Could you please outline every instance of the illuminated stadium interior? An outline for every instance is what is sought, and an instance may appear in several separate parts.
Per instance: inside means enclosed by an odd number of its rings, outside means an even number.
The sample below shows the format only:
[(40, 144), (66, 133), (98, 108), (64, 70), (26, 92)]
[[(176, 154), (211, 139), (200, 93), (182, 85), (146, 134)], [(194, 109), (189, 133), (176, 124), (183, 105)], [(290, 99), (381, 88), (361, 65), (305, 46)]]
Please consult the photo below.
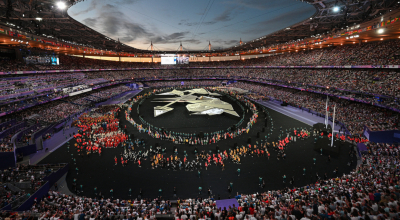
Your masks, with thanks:
[(247, 1), (241, 0), (173, 1), (37, 0), (0, 0), (0, 219), (75, 219), (120, 219), (129, 220), (156, 219), (216, 219), (365, 219), (399, 219), (399, 211), (400, 89), (400, 2), (396, 0), (295, 0)]

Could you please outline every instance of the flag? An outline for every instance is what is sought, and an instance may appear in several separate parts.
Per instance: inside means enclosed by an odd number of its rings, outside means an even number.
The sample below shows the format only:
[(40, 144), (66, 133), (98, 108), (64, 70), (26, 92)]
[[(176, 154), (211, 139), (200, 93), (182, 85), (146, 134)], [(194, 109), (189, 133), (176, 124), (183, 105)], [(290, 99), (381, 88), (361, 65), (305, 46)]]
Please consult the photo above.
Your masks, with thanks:
[(327, 97), (326, 104), (326, 108), (325, 123), (327, 129), (328, 121), (328, 115), (329, 109), (328, 105), (329, 97)]
[(368, 26), (367, 28), (367, 32), (368, 31), (372, 30), (372, 26)]

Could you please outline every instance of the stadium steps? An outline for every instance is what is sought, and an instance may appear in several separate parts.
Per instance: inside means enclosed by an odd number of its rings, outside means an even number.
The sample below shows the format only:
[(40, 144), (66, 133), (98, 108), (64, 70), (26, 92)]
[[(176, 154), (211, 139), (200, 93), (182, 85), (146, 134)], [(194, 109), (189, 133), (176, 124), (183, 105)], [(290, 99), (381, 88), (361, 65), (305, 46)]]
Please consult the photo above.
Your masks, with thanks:
[(22, 165), (29, 165), (30, 156), (24, 156), (22, 161), (17, 162), (17, 164)]
[(92, 94), (88, 96), (90, 96), (96, 97), (97, 98), (102, 98), (97, 96), (96, 96)]
[(61, 99), (59, 100), (66, 103), (70, 103), (78, 106), (82, 106), (84, 105), (78, 104), (70, 101), (66, 101)]
[(89, 102), (94, 102), (94, 101), (88, 98), (83, 98), (86, 100), (91, 101)]
[(64, 102), (66, 103), (70, 103), (69, 102), (62, 99), (57, 100), (59, 101)]
[(27, 122), (28, 126), (26, 127), (29, 127), (35, 125), (37, 121), (36, 118), (31, 118), (33, 119), (28, 119)]
[(72, 102), (68, 102), (70, 103), (78, 106), (83, 106), (83, 105)]
[(178, 208), (178, 205), (177, 200), (171, 200), (171, 208), (170, 209), (172, 214), (175, 214)]

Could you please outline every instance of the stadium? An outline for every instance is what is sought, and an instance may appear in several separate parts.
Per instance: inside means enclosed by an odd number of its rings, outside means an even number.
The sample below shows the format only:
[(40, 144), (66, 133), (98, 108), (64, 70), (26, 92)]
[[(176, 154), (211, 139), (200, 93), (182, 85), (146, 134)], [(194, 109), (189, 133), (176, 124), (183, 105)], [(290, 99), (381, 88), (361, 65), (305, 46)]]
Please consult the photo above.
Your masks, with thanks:
[(186, 1), (68, 0), (0, 0), (0, 219), (80, 220), (115, 219), (132, 220), (155, 219), (197, 220), (242, 219), (345, 219), (400, 219), (399, 153), (400, 87), (400, 2), (396, 0), (274, 0), (263, 1), (227, 0)]

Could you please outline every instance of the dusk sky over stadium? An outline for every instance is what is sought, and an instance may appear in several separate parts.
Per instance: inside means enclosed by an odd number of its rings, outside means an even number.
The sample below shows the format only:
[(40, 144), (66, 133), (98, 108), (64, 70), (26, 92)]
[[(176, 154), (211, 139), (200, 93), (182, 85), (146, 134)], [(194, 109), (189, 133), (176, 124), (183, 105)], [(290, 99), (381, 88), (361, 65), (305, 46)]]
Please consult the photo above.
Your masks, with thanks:
[(185, 1), (179, 0), (118, 0), (114, 1), (98, 0), (87, 0), (73, 6), (68, 10), (68, 14), (75, 19), (103, 34), (116, 40), (119, 38), (121, 42), (139, 49), (149, 49), (151, 40), (156, 50), (177, 50), (181, 41), (184, 48), (188, 50), (202, 50), (208, 48), (208, 41), (210, 41), (214, 49), (231, 47), (237, 45), (240, 39), (244, 42), (252, 40), (266, 35), (304, 20), (314, 14), (315, 8), (311, 5), (300, 1), (290, 0), (207, 0), (195, 1), (189, 0)]

